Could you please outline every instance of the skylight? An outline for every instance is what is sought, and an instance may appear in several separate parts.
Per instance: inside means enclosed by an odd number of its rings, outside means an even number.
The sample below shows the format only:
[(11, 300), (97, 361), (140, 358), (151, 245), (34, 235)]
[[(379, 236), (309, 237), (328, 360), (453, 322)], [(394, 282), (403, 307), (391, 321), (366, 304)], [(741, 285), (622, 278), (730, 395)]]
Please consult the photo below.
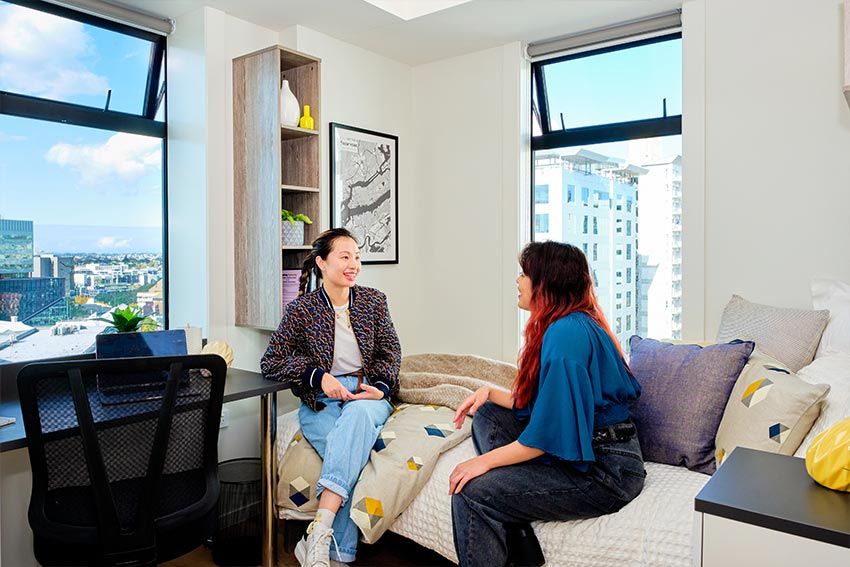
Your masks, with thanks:
[(410, 20), (439, 11), (453, 7), (471, 1), (469, 0), (364, 0), (369, 3), (404, 20)]

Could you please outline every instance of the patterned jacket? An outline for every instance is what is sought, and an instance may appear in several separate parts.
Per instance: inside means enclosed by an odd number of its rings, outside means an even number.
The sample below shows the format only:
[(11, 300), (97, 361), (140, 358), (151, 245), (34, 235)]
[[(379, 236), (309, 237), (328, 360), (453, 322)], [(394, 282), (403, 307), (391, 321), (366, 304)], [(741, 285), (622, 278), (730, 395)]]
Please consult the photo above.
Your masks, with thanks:
[[(315, 411), (323, 410), (324, 404), (317, 402), (323, 375), (332, 368), (334, 354), (335, 320), (333, 305), (323, 287), (297, 298), (288, 304), (278, 328), (271, 337), (269, 345), (261, 361), (261, 370), (265, 378), (291, 383), (292, 392)], [(401, 347), (389, 311), (385, 295), (376, 289), (356, 285), (350, 289), (349, 306), (351, 325), (362, 357), (364, 377), (374, 386), (382, 390), (389, 402), (400, 388), (398, 378), (401, 362)]]

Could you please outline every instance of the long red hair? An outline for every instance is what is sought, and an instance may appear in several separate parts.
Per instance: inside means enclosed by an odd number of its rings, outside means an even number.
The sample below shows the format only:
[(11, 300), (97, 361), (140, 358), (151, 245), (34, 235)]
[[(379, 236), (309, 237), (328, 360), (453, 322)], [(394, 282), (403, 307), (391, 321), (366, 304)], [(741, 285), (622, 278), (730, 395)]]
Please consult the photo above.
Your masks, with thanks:
[(608, 334), (624, 360), (622, 349), (617, 338), (611, 330), (598, 303), (590, 270), (586, 257), (580, 249), (570, 244), (549, 241), (529, 243), (521, 252), (519, 262), (523, 272), (530, 280), (532, 284), (530, 307), (531, 316), (526, 325), (524, 333), (525, 343), (519, 355), (518, 373), (512, 389), (516, 407), (524, 407), (530, 402), (537, 385), (540, 371), (540, 355), (544, 334), (551, 323), (573, 312), (584, 312)]

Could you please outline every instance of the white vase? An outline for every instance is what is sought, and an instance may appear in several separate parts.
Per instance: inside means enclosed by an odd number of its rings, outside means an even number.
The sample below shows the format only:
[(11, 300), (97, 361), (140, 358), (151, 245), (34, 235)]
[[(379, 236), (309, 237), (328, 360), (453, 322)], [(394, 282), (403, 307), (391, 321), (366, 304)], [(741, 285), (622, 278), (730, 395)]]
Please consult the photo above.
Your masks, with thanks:
[(282, 124), (288, 126), (297, 126), (300, 118), (300, 104), (290, 89), (287, 79), (282, 80), (280, 99), (280, 119)]

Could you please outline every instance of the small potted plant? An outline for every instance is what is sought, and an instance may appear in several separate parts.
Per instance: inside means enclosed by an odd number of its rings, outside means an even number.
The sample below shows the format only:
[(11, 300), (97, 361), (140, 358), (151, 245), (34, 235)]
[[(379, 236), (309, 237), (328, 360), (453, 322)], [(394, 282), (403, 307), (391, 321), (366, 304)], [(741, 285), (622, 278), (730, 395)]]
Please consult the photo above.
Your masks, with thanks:
[(153, 330), (149, 328), (144, 328), (152, 326), (155, 329), (157, 325), (153, 319), (143, 315), (141, 308), (130, 306), (126, 306), (123, 308), (117, 307), (108, 313), (112, 319), (100, 318), (98, 320), (106, 322), (113, 326), (118, 333), (135, 332), (143, 330)]
[(281, 241), (283, 246), (302, 246), (305, 240), (304, 233), (304, 224), (312, 224), (311, 218), (301, 213), (296, 214), (286, 209), (281, 209), (281, 220), (289, 222), (281, 222)]

